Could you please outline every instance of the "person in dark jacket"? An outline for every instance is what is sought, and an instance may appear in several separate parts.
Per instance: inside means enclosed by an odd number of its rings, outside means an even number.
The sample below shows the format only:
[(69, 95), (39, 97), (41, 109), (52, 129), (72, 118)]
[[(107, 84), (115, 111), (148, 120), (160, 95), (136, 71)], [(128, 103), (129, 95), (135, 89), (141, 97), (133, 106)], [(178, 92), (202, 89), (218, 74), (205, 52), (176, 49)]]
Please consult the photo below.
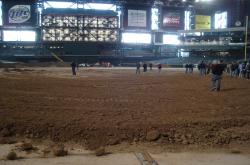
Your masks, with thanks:
[(147, 64), (145, 62), (143, 65), (143, 71), (146, 72), (147, 72)]
[(185, 64), (185, 74), (187, 74), (189, 69), (189, 64), (187, 64), (189, 63)]
[(206, 65), (204, 61), (200, 61), (202, 62), (198, 65), (198, 70), (200, 71), (200, 75), (203, 76), (207, 75), (206, 74)]
[(215, 91), (220, 91), (221, 86), (221, 82), (223, 71), (225, 70), (225, 66), (222, 62), (224, 61), (214, 61), (211, 67), (212, 73), (212, 89), (210, 90), (214, 91), (217, 90)]
[(209, 63), (207, 66), (207, 74), (206, 72), (207, 75), (210, 74), (211, 70), (212, 63)]
[(162, 64), (159, 63), (158, 66), (158, 73), (161, 73), (162, 68)]
[(75, 61), (74, 60), (71, 64), (72, 70), (72, 74), (75, 75), (76, 75), (76, 66), (77, 66)]
[(247, 79), (250, 79), (250, 60), (246, 65), (246, 75)]
[(150, 69), (151, 72), (153, 68), (153, 64), (151, 62), (149, 65)]
[(246, 72), (247, 74), (246, 68), (247, 62), (245, 60), (242, 65), (242, 77), (245, 78), (246, 78)]
[(189, 68), (189, 73), (191, 73), (192, 75), (194, 66), (191, 62), (188, 66)]
[(136, 62), (136, 74), (140, 74), (140, 69), (141, 65), (139, 61), (137, 64)]

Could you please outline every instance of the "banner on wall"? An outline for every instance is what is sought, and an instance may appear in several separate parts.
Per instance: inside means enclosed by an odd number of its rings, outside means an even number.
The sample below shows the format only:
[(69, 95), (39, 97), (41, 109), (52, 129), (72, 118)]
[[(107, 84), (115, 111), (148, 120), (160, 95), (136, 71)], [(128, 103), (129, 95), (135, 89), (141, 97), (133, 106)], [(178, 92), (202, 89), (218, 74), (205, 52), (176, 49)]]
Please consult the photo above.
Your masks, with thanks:
[(166, 12), (165, 14), (164, 12), (163, 19), (163, 27), (179, 27), (181, 22), (181, 18), (180, 13), (176, 12)]
[(167, 29), (172, 29), (179, 30), (184, 29), (184, 12), (177, 9), (170, 8), (172, 9), (167, 8), (163, 10), (162, 17), (162, 28)]
[[(224, 12), (220, 13), (215, 13), (214, 21), (215, 25), (215, 29), (218, 29), (227, 28), (227, 12)], [(236, 26), (242, 26), (241, 25), (241, 22), (239, 22), (240, 24), (238, 25), (236, 23)]]
[(123, 16), (123, 23), (122, 28), (129, 29), (139, 29), (150, 30), (151, 28), (151, 6), (143, 5), (126, 5), (125, 8)]
[(196, 20), (195, 23), (196, 21), (195, 25), (195, 29), (211, 29), (211, 16), (203, 15), (196, 15), (195, 20)]
[(3, 19), (3, 24), (8, 26), (9, 25), (14, 25), (12, 26), (21, 25), (31, 25), (31, 26), (36, 24), (36, 18), (37, 20), (36, 11), (36, 7), (35, 0), (14, 0), (12, 1), (8, 0), (4, 0), (2, 1)]
[(129, 9), (128, 12), (128, 27), (139, 27), (146, 28), (147, 26), (147, 11), (145, 10), (133, 10)]

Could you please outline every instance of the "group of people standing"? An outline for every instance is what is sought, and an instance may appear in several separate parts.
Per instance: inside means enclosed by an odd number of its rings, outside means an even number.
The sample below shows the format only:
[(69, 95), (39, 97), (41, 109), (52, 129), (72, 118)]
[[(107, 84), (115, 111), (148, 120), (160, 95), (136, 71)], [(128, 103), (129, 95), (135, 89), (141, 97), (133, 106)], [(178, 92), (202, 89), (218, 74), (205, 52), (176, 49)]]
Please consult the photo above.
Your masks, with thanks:
[(243, 78), (250, 79), (250, 61), (246, 62), (248, 61), (244, 61), (242, 62), (233, 62), (228, 64), (227, 67), (227, 73), (229, 73), (231, 77), (239, 77)]
[(186, 64), (185, 65), (185, 70), (186, 68), (185, 72), (186, 74), (191, 73), (192, 75), (194, 66), (192, 63), (188, 63)]
[[(205, 76), (205, 75), (209, 74), (210, 70), (210, 65), (212, 64), (207, 65), (204, 61), (201, 61), (201, 63), (199, 63), (197, 67), (199, 71), (201, 76)], [(185, 72), (186, 74), (191, 73), (193, 73), (194, 64), (190, 63), (186, 63), (188, 64), (185, 64), (185, 70), (186, 68)]]
[[(237, 62), (233, 62), (226, 64), (221, 60), (215, 60), (211, 63), (207, 64), (203, 61), (200, 62), (197, 67), (201, 76), (205, 76), (211, 72), (212, 74), (212, 91), (220, 91), (220, 88), (222, 76), (223, 72), (226, 71), (232, 77), (239, 77), (247, 79), (250, 79), (250, 61)], [(192, 73), (193, 67), (191, 63), (185, 65), (186, 70), (185, 73)]]
[[(199, 71), (200, 76), (205, 76), (211, 73), (212, 73), (212, 86), (211, 91), (220, 91), (222, 75), (226, 67), (222, 60), (215, 60), (211, 63), (207, 64), (203, 61), (200, 62), (197, 67)], [(186, 70), (185, 73), (193, 73), (193, 71), (194, 65), (191, 63), (189, 63), (185, 65)]]
[(210, 63), (208, 66), (204, 61), (200, 61), (202, 62), (198, 64), (198, 69), (200, 73), (201, 76), (207, 76), (205, 75), (209, 74), (208, 70), (210, 67)]
[[(200, 62), (197, 67), (201, 76), (205, 76), (211, 72), (212, 74), (212, 91), (220, 91), (220, 90), (222, 75), (225, 70), (229, 73), (231, 77), (240, 77), (248, 79), (250, 79), (250, 61), (246, 62), (247, 61), (241, 62), (233, 62), (228, 64), (224, 64), (222, 60), (215, 60), (211, 63), (207, 64), (203, 61)], [(153, 64), (151, 63), (147, 64), (146, 62), (142, 63), (143, 62), (140, 62), (136, 63), (136, 74), (140, 74), (141, 72), (141, 67), (143, 68), (143, 72), (147, 72), (149, 66), (150, 70), (153, 70)], [(191, 63), (187, 63), (189, 64), (185, 64), (185, 69), (186, 67), (185, 73), (193, 73), (193, 71), (194, 65)], [(72, 74), (76, 76), (76, 68), (78, 67), (77, 63), (73, 61), (71, 64), (72, 70)], [(159, 74), (161, 72), (162, 68), (162, 64), (158, 64), (157, 66)]]
[[(136, 74), (140, 74), (141, 73), (140, 69), (142, 65), (143, 68), (143, 72), (147, 72), (148, 69), (147, 69), (149, 65), (150, 71), (154, 70), (153, 69), (153, 64), (152, 63), (146, 64), (148, 63), (144, 63), (142, 64), (142, 62), (138, 62), (137, 64), (136, 62)], [(158, 71), (160, 73), (162, 68), (162, 64), (159, 64), (157, 65)]]

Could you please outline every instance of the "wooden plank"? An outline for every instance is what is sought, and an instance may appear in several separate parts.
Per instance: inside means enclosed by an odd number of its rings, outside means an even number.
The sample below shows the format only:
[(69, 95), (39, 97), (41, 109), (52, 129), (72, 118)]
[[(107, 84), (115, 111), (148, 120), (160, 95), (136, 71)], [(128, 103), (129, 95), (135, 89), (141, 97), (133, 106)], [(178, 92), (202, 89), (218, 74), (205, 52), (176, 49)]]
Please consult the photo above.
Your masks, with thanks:
[(51, 52), (52, 56), (58, 60), (60, 62), (64, 62), (60, 57), (55, 54), (56, 53)]
[(140, 161), (141, 165), (159, 165), (151, 156), (148, 152), (142, 152), (140, 153), (135, 153), (135, 155), (139, 161)]

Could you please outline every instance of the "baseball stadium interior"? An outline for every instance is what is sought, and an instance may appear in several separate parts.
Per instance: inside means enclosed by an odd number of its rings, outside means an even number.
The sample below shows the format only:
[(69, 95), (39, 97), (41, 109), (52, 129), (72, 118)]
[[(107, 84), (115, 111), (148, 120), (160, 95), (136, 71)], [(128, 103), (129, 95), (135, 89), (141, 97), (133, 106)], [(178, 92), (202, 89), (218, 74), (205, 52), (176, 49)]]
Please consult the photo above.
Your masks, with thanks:
[(0, 0), (0, 165), (250, 165), (250, 0)]
[[(98, 0), (55, 0), (51, 1), (45, 0), (21, 0), (17, 1), (2, 0), (0, 3), (1, 7), (0, 34), (0, 59), (10, 61), (22, 61), (24, 62), (37, 61), (41, 62), (56, 61), (55, 55), (66, 61), (78, 60), (80, 62), (88, 62), (107, 61), (116, 65), (121, 63), (125, 63), (148, 60), (162, 60), (163, 63), (174, 64), (180, 64), (193, 58), (196, 62), (203, 59), (208, 60), (215, 57), (220, 58), (238, 60), (248, 58), (249, 54), (245, 55), (245, 50), (250, 48), (246, 46), (249, 41), (246, 36), (249, 25), (248, 20), (250, 2), (245, 0), (132, 0), (110, 0), (106, 1)], [(14, 4), (20, 5), (31, 4), (31, 11), (29, 21), (19, 23), (9, 20), (10, 14), (9, 8)], [(17, 10), (13, 10), (12, 17), (23, 13), (18, 13)]]

